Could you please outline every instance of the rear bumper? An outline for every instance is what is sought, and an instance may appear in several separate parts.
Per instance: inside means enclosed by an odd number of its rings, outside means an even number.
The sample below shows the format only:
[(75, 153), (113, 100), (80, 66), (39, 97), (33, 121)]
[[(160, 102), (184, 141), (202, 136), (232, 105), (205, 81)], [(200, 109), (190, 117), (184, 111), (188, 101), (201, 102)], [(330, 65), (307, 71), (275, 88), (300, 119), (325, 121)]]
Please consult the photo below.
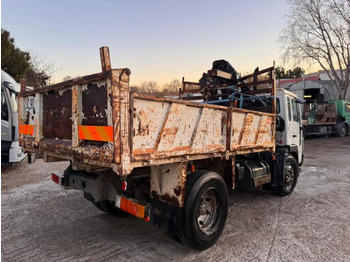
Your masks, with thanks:
[(64, 174), (57, 172), (51, 172), (51, 180), (65, 189), (74, 189), (82, 191), (89, 194), (92, 198), (88, 200), (95, 202), (99, 202), (108, 201), (115, 203), (115, 206), (122, 210), (148, 222), (150, 219), (150, 211), (151, 207), (150, 204), (143, 204), (139, 203), (136, 199), (128, 198), (121, 195), (117, 189), (117, 185), (115, 182), (111, 181), (109, 177), (105, 175), (99, 175), (88, 173), (79, 172), (73, 171), (68, 169)]

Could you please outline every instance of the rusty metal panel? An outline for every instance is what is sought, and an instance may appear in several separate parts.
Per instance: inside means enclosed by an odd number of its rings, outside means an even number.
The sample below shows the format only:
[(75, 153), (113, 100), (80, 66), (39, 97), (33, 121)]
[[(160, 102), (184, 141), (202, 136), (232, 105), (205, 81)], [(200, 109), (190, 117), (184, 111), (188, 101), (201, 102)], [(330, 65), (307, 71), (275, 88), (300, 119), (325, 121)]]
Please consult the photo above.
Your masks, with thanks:
[(242, 112), (232, 112), (231, 125), (231, 148), (229, 149), (233, 150), (240, 145), (243, 134), (245, 119), (247, 114)]
[(79, 125), (81, 125), (81, 96), (81, 89), (77, 86), (73, 86), (72, 89), (72, 147), (76, 147), (80, 145), (79, 135), (78, 134)]
[(258, 130), (258, 126), (260, 121), (261, 116), (250, 113), (248, 113), (245, 119), (243, 133), (241, 141), (241, 146), (255, 145), (255, 138)]
[(180, 155), (201, 154), (213, 152), (224, 152), (226, 148), (226, 137), (227, 111), (224, 109), (216, 109), (208, 107), (200, 107), (189, 104), (180, 103), (176, 101), (151, 101), (138, 98), (133, 99), (133, 136), (132, 140), (133, 154), (138, 159), (165, 158)]
[(101, 81), (99, 82), (89, 83), (81, 87), (82, 93), (82, 125), (103, 126), (107, 126), (107, 85), (106, 81)]
[(260, 126), (256, 142), (257, 145), (272, 146), (274, 146), (275, 142), (273, 138), (274, 131), (275, 127), (274, 126), (273, 117), (264, 115), (261, 119), (260, 122)]
[(270, 114), (256, 114), (258, 113), (244, 111), (240, 112), (234, 111), (236, 112), (232, 112), (231, 127), (232, 132), (231, 135), (231, 150), (237, 150), (241, 148), (249, 146), (252, 149), (259, 147), (260, 148), (264, 148), (273, 147), (274, 143), (273, 133), (274, 134), (273, 128), (274, 130), (273, 116)]
[(191, 137), (193, 133), (195, 126), (196, 121), (199, 116), (199, 108), (187, 107), (186, 105), (180, 104), (172, 103), (168, 112), (168, 116), (164, 124), (161, 134), (158, 135), (159, 139), (159, 143), (155, 150), (160, 151), (166, 151), (170, 150), (173, 151), (182, 150), (186, 150), (190, 149)]
[(111, 64), (110, 57), (109, 48), (105, 46), (104, 46), (100, 48), (100, 54), (101, 62), (102, 72), (105, 72), (111, 70)]
[(129, 76), (132, 72), (127, 68), (123, 69), (116, 69), (111, 71), (111, 90), (112, 110), (114, 145), (114, 163), (117, 163), (111, 168), (118, 174), (122, 176), (130, 174), (132, 170), (130, 163), (131, 137), (130, 101), (129, 82)]
[(72, 120), (71, 122), (72, 114), (72, 91), (69, 89), (59, 92), (53, 91), (43, 94), (43, 123), (42, 125), (44, 138), (61, 139), (72, 139)]
[(158, 200), (177, 206), (182, 207), (184, 203), (185, 189), (186, 178), (187, 166), (185, 163), (176, 163), (174, 164), (157, 165), (151, 167), (151, 183), (150, 187), (151, 193), (151, 197)]
[(164, 123), (167, 116), (170, 108), (170, 104), (168, 103), (135, 99), (133, 101), (133, 127), (132, 131), (133, 135), (133, 150), (138, 154), (148, 153), (152, 151), (156, 147), (157, 139), (162, 128), (162, 125), (158, 123)]
[(35, 141), (40, 141), (43, 137), (43, 94), (36, 94), (34, 100), (35, 118), (34, 117), (35, 127), (35, 131), (34, 138), (35, 136)]
[(222, 110), (218, 110), (210, 108), (204, 107), (202, 113), (200, 120), (198, 124), (196, 135), (193, 140), (193, 146), (192, 144), (193, 149), (202, 149), (210, 151), (213, 150), (225, 151), (226, 147), (226, 135), (227, 127), (226, 129), (227, 119), (227, 112)]

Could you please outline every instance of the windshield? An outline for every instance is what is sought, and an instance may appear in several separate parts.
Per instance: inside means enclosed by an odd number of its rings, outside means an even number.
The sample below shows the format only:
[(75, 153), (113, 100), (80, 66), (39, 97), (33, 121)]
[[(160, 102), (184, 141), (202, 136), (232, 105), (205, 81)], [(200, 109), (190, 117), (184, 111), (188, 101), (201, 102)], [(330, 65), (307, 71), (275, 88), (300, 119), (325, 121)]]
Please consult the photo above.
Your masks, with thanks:
[(18, 108), (17, 97), (15, 92), (10, 92), (10, 96), (12, 101), (13, 106), (13, 110), (16, 112), (18, 112)]

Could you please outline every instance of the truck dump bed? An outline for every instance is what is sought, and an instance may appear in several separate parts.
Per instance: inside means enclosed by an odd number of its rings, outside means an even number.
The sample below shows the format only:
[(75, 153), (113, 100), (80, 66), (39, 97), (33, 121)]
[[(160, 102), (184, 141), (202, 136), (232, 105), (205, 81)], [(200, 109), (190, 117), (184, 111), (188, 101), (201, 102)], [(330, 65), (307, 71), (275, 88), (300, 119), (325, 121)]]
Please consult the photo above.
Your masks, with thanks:
[[(42, 152), (46, 161), (56, 161), (60, 159), (72, 160), (73, 166), (83, 169), (102, 167), (111, 168), (120, 175), (127, 175), (136, 167), (179, 162), (214, 157), (227, 157), (231, 155), (265, 151), (275, 151), (275, 114), (222, 106), (199, 103), (167, 98), (162, 98), (130, 92), (129, 87), (130, 69), (111, 69), (108, 48), (100, 48), (102, 67), (102, 73), (82, 77), (50, 86), (27, 91), (23, 87), (20, 96), (19, 110), (20, 120), (20, 143), (28, 152)], [(275, 93), (274, 81), (269, 90), (273, 97)]]

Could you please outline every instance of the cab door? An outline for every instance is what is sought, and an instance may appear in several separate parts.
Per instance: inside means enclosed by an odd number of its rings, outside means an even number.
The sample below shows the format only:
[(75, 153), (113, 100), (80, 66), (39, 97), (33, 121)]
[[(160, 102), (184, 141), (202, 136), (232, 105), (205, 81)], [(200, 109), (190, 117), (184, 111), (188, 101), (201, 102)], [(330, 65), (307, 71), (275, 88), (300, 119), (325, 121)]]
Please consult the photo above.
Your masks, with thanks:
[(289, 97), (288, 95), (287, 100), (287, 104), (290, 110), (290, 120), (288, 124), (289, 126), (289, 141), (290, 141), (289, 145), (294, 145), (298, 147), (298, 163), (302, 163), (303, 143), (302, 125), (301, 120), (301, 110), (300, 103), (298, 103), (294, 97)]

